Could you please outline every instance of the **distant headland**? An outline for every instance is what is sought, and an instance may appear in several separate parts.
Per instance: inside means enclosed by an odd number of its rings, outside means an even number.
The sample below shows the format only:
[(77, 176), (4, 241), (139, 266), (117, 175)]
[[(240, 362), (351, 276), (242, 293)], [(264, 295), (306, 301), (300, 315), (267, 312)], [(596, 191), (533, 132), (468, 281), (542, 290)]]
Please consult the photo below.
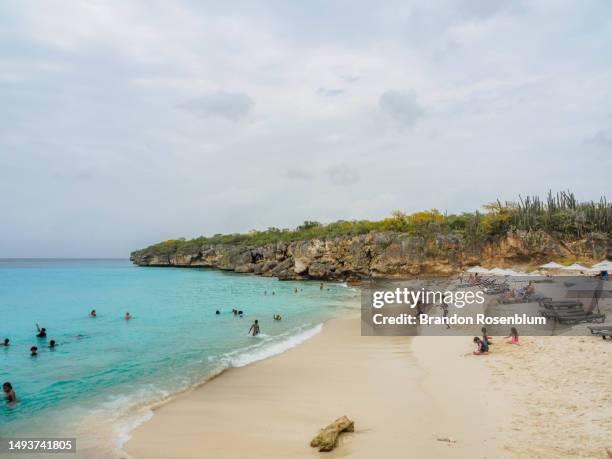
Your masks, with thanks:
[(571, 192), (549, 193), (545, 201), (535, 197), (519, 198), (518, 202), (495, 202), (483, 206), (484, 211), (448, 215), (435, 209), (408, 214), (396, 210), (391, 217), (378, 221), (337, 221), (329, 224), (307, 221), (293, 230), (272, 228), (263, 231), (164, 241), (131, 253), (132, 263), (142, 266), (206, 267), (230, 271), (276, 277), (282, 280), (311, 279), (352, 281), (370, 277), (433, 275), (453, 275), (472, 265), (520, 266), (528, 270), (541, 262), (553, 259), (564, 263), (596, 261), (612, 257), (612, 204), (603, 197), (598, 201), (578, 202)]

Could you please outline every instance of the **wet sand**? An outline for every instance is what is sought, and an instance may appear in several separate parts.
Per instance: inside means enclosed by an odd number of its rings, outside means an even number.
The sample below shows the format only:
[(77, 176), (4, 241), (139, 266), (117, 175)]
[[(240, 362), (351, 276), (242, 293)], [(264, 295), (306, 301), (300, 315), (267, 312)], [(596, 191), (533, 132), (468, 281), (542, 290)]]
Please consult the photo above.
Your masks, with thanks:
[[(135, 430), (125, 449), (135, 458), (259, 458), (316, 457), (321, 455), (308, 444), (319, 428), (345, 414), (355, 421), (356, 432), (342, 436), (338, 448), (324, 457), (396, 458), (410, 452), (418, 457), (466, 457), (487, 450), (496, 451), (496, 438), (473, 426), (467, 420), (489, 415), (478, 388), (485, 385), (488, 372), (475, 358), (467, 360), (459, 373), (438, 354), (438, 347), (447, 348), (455, 359), (462, 358), (452, 344), (456, 338), (423, 338), (424, 346), (411, 346), (411, 337), (360, 337), (359, 316), (328, 321), (321, 333), (300, 346), (278, 356), (241, 368), (234, 369), (156, 409), (152, 420)], [(438, 441), (438, 437), (453, 440), (457, 442)]]

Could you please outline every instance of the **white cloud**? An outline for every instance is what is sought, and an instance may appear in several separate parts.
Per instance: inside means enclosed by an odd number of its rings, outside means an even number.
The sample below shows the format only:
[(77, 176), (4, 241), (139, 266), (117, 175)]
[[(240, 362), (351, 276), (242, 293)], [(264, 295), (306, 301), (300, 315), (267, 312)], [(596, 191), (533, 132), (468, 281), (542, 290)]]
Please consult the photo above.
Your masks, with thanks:
[(395, 120), (400, 127), (408, 127), (412, 126), (423, 116), (424, 112), (423, 108), (417, 103), (416, 95), (412, 92), (405, 92), (393, 90), (389, 90), (380, 95), (379, 106), (381, 110)]
[[(130, 249), (164, 238), (296, 225), (306, 219), (381, 218), (394, 209), (416, 210), (433, 207), (451, 211), (469, 210), (495, 198), (512, 199), (521, 194), (571, 188), (582, 198), (595, 198), (610, 188), (606, 168), (595, 168), (586, 180), (576, 173), (584, 156), (607, 158), (610, 134), (609, 108), (612, 104), (612, 14), (608, 0), (585, 3), (539, 1), (521, 2), (445, 0), (432, 2), (391, 0), (382, 4), (356, 0), (348, 10), (343, 2), (321, 5), (285, 2), (253, 4), (249, 2), (135, 2), (127, 0), (72, 2), (53, 0), (35, 3), (7, 0), (0, 3), (0, 204), (5, 211), (0, 233), (0, 256), (125, 255)], [(445, 185), (431, 188), (432, 177)]]
[(181, 104), (179, 107), (201, 117), (219, 117), (234, 121), (239, 121), (248, 117), (255, 104), (253, 100), (246, 94), (238, 92), (216, 91), (188, 101)]

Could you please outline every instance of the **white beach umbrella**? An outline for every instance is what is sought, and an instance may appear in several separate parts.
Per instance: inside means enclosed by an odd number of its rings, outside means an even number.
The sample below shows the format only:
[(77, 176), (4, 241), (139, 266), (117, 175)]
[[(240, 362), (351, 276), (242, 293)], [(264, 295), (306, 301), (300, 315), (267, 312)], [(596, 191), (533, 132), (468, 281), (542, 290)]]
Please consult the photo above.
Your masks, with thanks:
[(510, 271), (508, 270), (496, 267), (490, 270), (490, 272), (491, 274), (503, 276), (510, 275)]
[(605, 260), (592, 266), (591, 269), (599, 271), (604, 270), (612, 270), (612, 262)]
[(485, 268), (479, 266), (475, 266), (470, 268), (466, 271), (469, 273), (474, 273), (483, 274), (491, 272)]
[(574, 263), (574, 264), (562, 268), (563, 270), (572, 271), (591, 271), (591, 269), (577, 263)]
[(550, 262), (543, 265), (539, 266), (539, 268), (548, 269), (560, 269), (564, 267), (560, 264), (553, 261)]

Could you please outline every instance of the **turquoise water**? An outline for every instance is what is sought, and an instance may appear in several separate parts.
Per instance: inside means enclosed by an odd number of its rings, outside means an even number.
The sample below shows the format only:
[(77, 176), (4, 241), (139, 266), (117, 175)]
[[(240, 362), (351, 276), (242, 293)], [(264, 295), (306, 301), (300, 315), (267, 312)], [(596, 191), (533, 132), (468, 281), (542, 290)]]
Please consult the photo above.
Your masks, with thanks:
[[(0, 260), (0, 339), (10, 338), (12, 346), (0, 349), (0, 380), (12, 382), (20, 402), (14, 407), (0, 406), (0, 435), (77, 435), (79, 450), (100, 448), (103, 443), (124, 441), (127, 431), (150, 413), (147, 407), (195, 384), (231, 366), (241, 366), (292, 347), (317, 332), (323, 321), (356, 304), (354, 291), (338, 284), (329, 284), (321, 291), (318, 282), (281, 282), (276, 279), (199, 269), (155, 268), (134, 267), (128, 260)], [(262, 334), (257, 339), (246, 335), (254, 318), (260, 320)], [(48, 340), (36, 338), (36, 322), (47, 328)], [(234, 307), (246, 312), (242, 320), (230, 313)], [(40, 348), (39, 357), (30, 357), (29, 350), (34, 344)], [(47, 348), (50, 338), (60, 343), (54, 351)], [(282, 322), (273, 322), (272, 317), (276, 311), (283, 316)], [(135, 317), (130, 322), (122, 319), (127, 310)], [(89, 310), (96, 308), (98, 318), (88, 318)]]

